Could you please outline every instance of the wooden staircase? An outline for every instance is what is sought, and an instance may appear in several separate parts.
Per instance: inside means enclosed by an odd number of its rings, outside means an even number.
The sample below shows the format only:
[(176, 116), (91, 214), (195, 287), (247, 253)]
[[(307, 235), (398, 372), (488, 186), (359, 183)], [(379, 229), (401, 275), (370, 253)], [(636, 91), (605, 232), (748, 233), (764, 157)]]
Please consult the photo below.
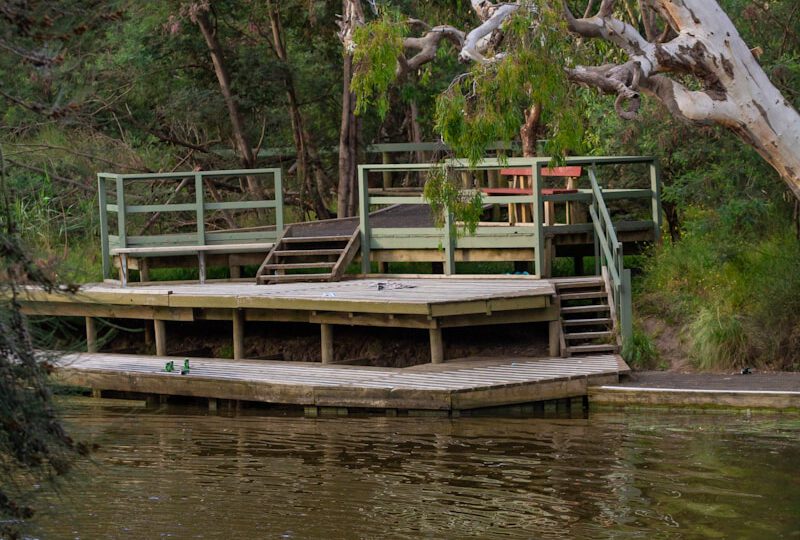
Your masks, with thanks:
[(555, 282), (560, 304), (561, 338), (561, 349), (563, 357), (599, 353), (619, 353), (618, 331), (617, 333), (614, 307), (603, 277)]
[(295, 227), (288, 225), (258, 270), (255, 281), (259, 284), (267, 284), (291, 282), (328, 281), (339, 281), (360, 248), (360, 234), (357, 228), (352, 234), (325, 236), (297, 236)]

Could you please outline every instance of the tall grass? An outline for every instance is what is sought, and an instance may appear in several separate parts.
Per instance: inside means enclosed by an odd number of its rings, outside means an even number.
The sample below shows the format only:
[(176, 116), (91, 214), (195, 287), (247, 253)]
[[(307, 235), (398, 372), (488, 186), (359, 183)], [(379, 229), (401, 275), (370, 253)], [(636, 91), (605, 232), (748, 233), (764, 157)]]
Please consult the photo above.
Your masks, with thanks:
[(697, 367), (704, 369), (729, 369), (751, 366), (779, 369), (800, 369), (800, 242), (793, 236), (791, 224), (781, 212), (774, 210), (757, 214), (749, 220), (727, 220), (724, 212), (705, 211), (693, 216), (682, 241), (664, 246), (648, 261), (636, 305), (640, 312), (657, 316), (682, 327), (688, 341), (690, 358)]

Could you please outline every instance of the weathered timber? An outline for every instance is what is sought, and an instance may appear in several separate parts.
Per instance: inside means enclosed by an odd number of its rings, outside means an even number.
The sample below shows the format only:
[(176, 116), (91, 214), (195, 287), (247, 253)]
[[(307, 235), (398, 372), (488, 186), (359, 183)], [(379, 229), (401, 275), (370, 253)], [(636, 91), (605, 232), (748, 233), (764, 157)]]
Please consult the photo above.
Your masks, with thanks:
[(189, 375), (169, 374), (162, 371), (166, 358), (131, 355), (82, 354), (66, 355), (57, 363), (55, 375), (60, 381), (98, 389), (164, 395), (192, 396), (210, 399), (256, 401), (271, 403), (318, 407), (449, 411), (585, 396), (589, 385), (615, 382), (628, 369), (617, 355), (598, 355), (565, 362), (560, 358), (483, 358), (465, 359), (407, 369), (296, 362), (191, 358), (192, 371)]

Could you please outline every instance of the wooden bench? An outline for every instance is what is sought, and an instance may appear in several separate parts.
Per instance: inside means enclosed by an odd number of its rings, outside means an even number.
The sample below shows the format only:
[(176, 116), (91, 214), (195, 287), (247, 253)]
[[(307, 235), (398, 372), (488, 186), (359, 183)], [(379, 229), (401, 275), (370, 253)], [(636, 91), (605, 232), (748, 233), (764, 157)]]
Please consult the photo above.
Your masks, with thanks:
[[(564, 188), (540, 188), (542, 194), (568, 193), (577, 193), (577, 178), (581, 176), (583, 169), (579, 166), (564, 166), (566, 167), (542, 168), (542, 177), (560, 177), (566, 179), (566, 184)], [(507, 168), (500, 171), (501, 175), (513, 177), (511, 189), (528, 190), (520, 192), (524, 194), (532, 194), (532, 172), (530, 168)], [(530, 204), (511, 204), (509, 208), (509, 223), (514, 224), (518, 222), (527, 223), (532, 222), (532, 209)], [(546, 201), (545, 206), (545, 213), (544, 220), (545, 224), (552, 225), (555, 219), (554, 205), (553, 201)], [(570, 205), (568, 205), (568, 216), (570, 213)]]
[[(251, 243), (207, 245), (158, 246), (117, 248), (110, 251), (111, 256), (119, 259), (119, 273), (121, 285), (125, 287), (128, 281), (129, 263), (129, 258), (146, 259), (152, 257), (162, 257), (192, 255), (196, 255), (198, 260), (199, 278), (200, 283), (204, 285), (206, 278), (206, 254), (220, 255), (225, 254), (264, 253), (264, 255), (272, 249), (275, 243)], [(148, 281), (147, 268), (146, 264), (137, 266), (140, 272), (140, 281)]]

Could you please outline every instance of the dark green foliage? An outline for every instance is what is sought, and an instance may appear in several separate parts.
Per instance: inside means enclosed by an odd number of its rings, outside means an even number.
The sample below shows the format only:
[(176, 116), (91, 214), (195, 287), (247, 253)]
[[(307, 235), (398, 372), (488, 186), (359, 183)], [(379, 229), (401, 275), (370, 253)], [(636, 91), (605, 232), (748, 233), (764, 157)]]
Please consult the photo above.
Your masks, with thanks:
[(0, 152), (0, 277), (0, 481), (0, 537), (16, 537), (18, 533), (14, 525), (15, 521), (29, 518), (34, 510), (18, 501), (18, 496), (27, 492), (38, 477), (64, 474), (68, 471), (75, 455), (87, 453), (88, 449), (81, 444), (74, 442), (64, 430), (53, 406), (51, 393), (47, 385), (47, 361), (36, 353), (25, 319), (21, 313), (18, 298), (20, 284), (36, 284), (52, 290), (55, 285), (51, 277), (31, 260), (24, 249), (11, 217), (5, 180), (3, 156)]
[(451, 233), (455, 235), (464, 234), (474, 234), (483, 211), (481, 194), (477, 191), (463, 190), (460, 182), (459, 173), (445, 166), (441, 166), (431, 171), (428, 175), (423, 194), (430, 207), (436, 226), (440, 228), (446, 226), (446, 219), (448, 212), (453, 216), (452, 229)]
[(573, 56), (577, 53), (564, 38), (566, 28), (558, 8), (550, 7), (547, 2), (539, 2), (537, 10), (519, 9), (507, 23), (503, 44), (504, 57), (497, 62), (486, 64), (475, 63), (468, 72), (454, 81), (446, 91), (439, 95), (436, 106), (436, 129), (457, 155), (468, 158), (472, 164), (485, 157), (487, 145), (495, 141), (510, 141), (516, 139), (524, 120), (524, 111), (536, 104), (542, 105), (542, 124), (546, 126), (546, 154), (558, 157), (568, 152), (580, 153), (583, 134), (583, 127), (573, 94), (573, 88), (567, 80), (564, 70), (564, 57)]
[(640, 329), (635, 327), (631, 338), (623, 344), (622, 355), (627, 364), (635, 369), (653, 369), (656, 365), (659, 355), (656, 347), (652, 340), (645, 332)]
[(407, 26), (400, 13), (390, 9), (384, 9), (380, 17), (356, 29), (354, 35), (356, 46), (353, 52), (353, 60), (356, 67), (351, 89), (357, 97), (356, 113), (362, 114), (372, 107), (381, 119), (385, 118), (389, 108), (389, 89), (396, 77), (397, 58), (403, 53), (403, 38), (408, 32)]

